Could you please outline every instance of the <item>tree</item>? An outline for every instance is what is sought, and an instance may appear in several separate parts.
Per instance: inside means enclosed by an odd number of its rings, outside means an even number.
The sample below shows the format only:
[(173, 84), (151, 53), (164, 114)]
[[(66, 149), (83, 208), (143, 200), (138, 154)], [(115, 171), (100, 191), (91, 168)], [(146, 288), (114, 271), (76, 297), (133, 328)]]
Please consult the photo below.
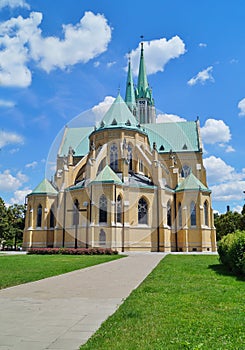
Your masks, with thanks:
[(245, 224), (244, 215), (241, 214), (237, 212), (235, 212), (229, 211), (224, 214), (218, 215), (216, 214), (214, 218), (214, 223), (215, 221), (217, 239), (218, 241), (224, 236), (230, 233), (234, 233), (235, 231), (240, 229), (241, 231), (243, 228), (243, 221)]
[(4, 202), (2, 198), (0, 196), (0, 245), (4, 245), (4, 241), (6, 240), (6, 236), (8, 235), (9, 229), (9, 225), (8, 214), (7, 209)]
[(6, 245), (10, 245), (16, 248), (18, 243), (22, 241), (24, 225), (25, 218), (25, 214), (26, 210), (24, 205), (15, 204), (10, 206), (7, 208), (2, 198), (0, 196), (0, 246), (4, 247)]
[(9, 235), (8, 239), (12, 241), (15, 248), (16, 250), (17, 244), (21, 242), (23, 237), (23, 231), (25, 224), (25, 216), (26, 210), (24, 205), (14, 204), (8, 208), (8, 216), (10, 225), (9, 230)]

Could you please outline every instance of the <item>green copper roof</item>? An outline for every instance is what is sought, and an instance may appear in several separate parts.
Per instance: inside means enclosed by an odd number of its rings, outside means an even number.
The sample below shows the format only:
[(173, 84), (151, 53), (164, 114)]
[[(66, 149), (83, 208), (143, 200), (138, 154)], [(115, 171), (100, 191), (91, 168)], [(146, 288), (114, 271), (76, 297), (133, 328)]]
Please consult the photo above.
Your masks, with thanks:
[(145, 65), (144, 60), (144, 54), (143, 43), (141, 43), (141, 50), (140, 61), (138, 79), (138, 84), (137, 86), (139, 97), (145, 97), (145, 93), (148, 88), (148, 83), (147, 78)]
[(122, 184), (122, 182), (121, 180), (116, 174), (110, 167), (111, 166), (106, 165), (104, 168), (98, 175), (91, 183), (107, 183)]
[(83, 156), (87, 154), (89, 150), (89, 141), (88, 137), (90, 134), (94, 129), (94, 127), (69, 128), (66, 127), (58, 154), (60, 155), (58, 156), (65, 156), (68, 154), (69, 148), (70, 146), (75, 152), (74, 156), (79, 155), (79, 156), (83, 155)]
[(125, 102), (119, 94), (115, 100), (114, 101), (110, 108), (104, 116), (101, 122), (101, 127), (108, 127), (113, 126), (111, 127), (123, 126), (127, 126), (135, 128), (137, 126), (137, 122), (136, 119), (129, 109)]
[(154, 100), (152, 96), (152, 92), (150, 88), (148, 83), (145, 65), (144, 58), (144, 52), (143, 43), (141, 43), (141, 48), (140, 63), (139, 68), (138, 81), (137, 88), (135, 91), (136, 99), (147, 98), (150, 104), (150, 105), (154, 106)]
[(128, 106), (132, 112), (136, 107), (136, 103), (135, 96), (134, 85), (132, 76), (131, 65), (130, 59), (129, 58), (128, 69), (128, 73), (127, 77), (126, 88), (125, 101)]
[(30, 195), (35, 194), (42, 194), (57, 195), (58, 192), (57, 191), (51, 183), (46, 179), (44, 179), (31, 193)]
[(191, 174), (185, 178), (177, 187), (175, 190), (177, 192), (189, 190), (196, 190), (208, 192), (211, 192), (211, 190), (210, 190), (198, 179), (196, 177), (193, 173), (189, 173)]
[(154, 141), (157, 146), (157, 150), (161, 153), (168, 152), (171, 150), (174, 152), (195, 151), (199, 151), (199, 143), (198, 132), (196, 122), (177, 122), (173, 123), (166, 123), (144, 124), (141, 126), (145, 131), (148, 135), (150, 144), (152, 146)]

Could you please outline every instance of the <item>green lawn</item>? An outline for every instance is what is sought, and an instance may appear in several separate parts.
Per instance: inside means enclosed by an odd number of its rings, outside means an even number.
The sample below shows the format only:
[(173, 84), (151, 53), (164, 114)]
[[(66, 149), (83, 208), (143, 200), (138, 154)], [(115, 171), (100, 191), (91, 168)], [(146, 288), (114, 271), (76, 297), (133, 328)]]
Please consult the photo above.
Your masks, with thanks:
[(116, 255), (90, 255), (92, 256), (84, 255), (79, 256), (65, 255), (17, 255), (11, 256), (1, 255), (0, 260), (0, 289), (24, 283), (39, 280), (44, 278), (69, 272), (75, 270), (106, 262), (123, 257)]
[(137, 289), (133, 291), (116, 313), (110, 317), (87, 343), (80, 349), (107, 350), (133, 350), (138, 349), (143, 350), (190, 349), (245, 350), (245, 285), (244, 281), (226, 273), (219, 264), (217, 256), (201, 255), (168, 255)]

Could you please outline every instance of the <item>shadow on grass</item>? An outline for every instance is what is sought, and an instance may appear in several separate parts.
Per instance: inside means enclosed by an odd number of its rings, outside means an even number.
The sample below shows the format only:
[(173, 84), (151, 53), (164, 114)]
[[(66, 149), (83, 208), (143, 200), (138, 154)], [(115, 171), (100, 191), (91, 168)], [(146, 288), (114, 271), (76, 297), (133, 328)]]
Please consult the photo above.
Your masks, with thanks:
[(234, 278), (240, 281), (245, 281), (245, 276), (237, 275), (233, 273), (229, 270), (222, 264), (215, 264), (213, 265), (209, 265), (208, 268), (213, 270), (216, 273), (220, 275), (233, 277)]

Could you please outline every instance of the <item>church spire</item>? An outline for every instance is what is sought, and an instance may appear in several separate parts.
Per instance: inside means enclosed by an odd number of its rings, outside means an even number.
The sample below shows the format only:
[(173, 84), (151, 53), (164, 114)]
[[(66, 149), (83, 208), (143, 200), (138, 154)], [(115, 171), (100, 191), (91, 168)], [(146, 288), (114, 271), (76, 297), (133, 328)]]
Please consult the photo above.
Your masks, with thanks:
[(135, 116), (136, 113), (136, 104), (134, 87), (132, 75), (131, 66), (131, 60), (129, 56), (128, 69), (128, 73), (127, 77), (126, 88), (125, 101), (131, 111)]
[(138, 96), (139, 98), (143, 98), (146, 97), (146, 93), (148, 89), (148, 84), (146, 72), (144, 58), (144, 51), (143, 42), (141, 42), (141, 48), (140, 63), (139, 68), (138, 83), (137, 88), (138, 92)]

